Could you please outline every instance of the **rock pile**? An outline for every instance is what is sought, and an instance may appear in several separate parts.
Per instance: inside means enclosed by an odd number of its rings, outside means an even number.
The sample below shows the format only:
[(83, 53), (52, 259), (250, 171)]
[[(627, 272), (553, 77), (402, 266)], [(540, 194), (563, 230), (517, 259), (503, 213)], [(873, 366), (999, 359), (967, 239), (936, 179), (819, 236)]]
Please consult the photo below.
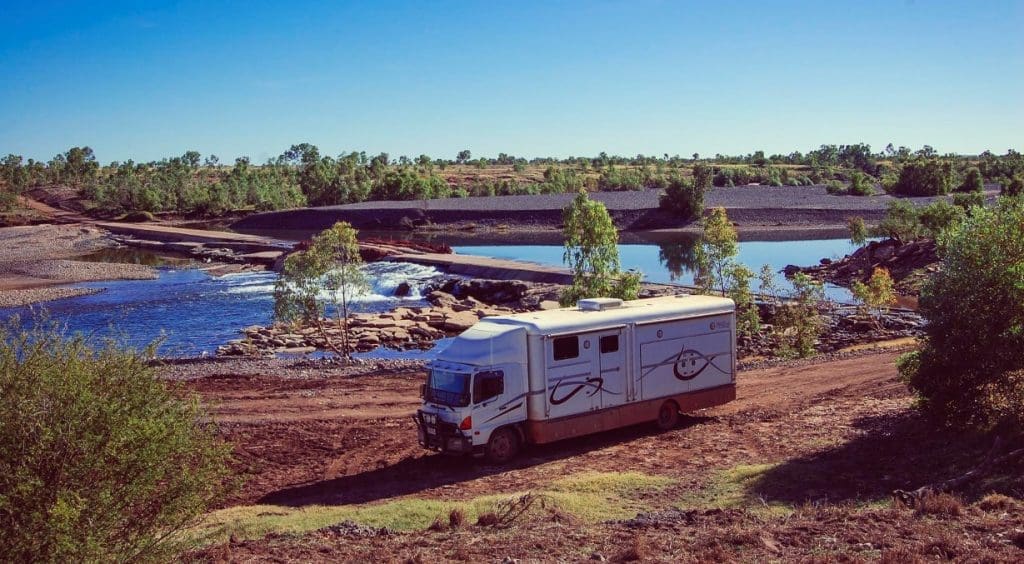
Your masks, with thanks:
[[(513, 313), (511, 308), (489, 305), (471, 297), (460, 299), (448, 293), (435, 290), (426, 295), (431, 307), (401, 307), (389, 312), (373, 314), (351, 314), (348, 320), (348, 337), (350, 351), (369, 351), (381, 346), (401, 350), (430, 348), (437, 339), (458, 335), (473, 325), (483, 317)], [(227, 356), (256, 356), (280, 353), (299, 354), (331, 349), (324, 332), (336, 348), (342, 347), (344, 329), (337, 321), (325, 319), (322, 323), (323, 330), (316, 326), (296, 327), (282, 322), (268, 327), (254, 326), (243, 330), (244, 336), (218, 348), (217, 354)]]
[[(788, 277), (800, 271), (814, 279), (848, 287), (855, 281), (866, 281), (877, 267), (886, 268), (895, 282), (899, 283), (919, 271), (934, 272), (937, 268), (938, 259), (934, 241), (925, 239), (903, 244), (891, 239), (873, 241), (839, 260), (822, 259), (821, 264), (808, 267), (789, 265), (785, 267), (784, 272)], [(897, 290), (903, 293), (912, 293), (913, 289), (904, 284), (897, 284)]]

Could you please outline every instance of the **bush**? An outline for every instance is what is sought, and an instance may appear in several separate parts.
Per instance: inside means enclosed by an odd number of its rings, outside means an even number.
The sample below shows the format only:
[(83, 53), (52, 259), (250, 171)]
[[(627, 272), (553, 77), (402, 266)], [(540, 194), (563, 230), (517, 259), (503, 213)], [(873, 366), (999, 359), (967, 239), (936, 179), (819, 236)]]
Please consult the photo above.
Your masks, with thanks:
[(826, 183), (826, 192), (831, 195), (842, 195), (846, 194), (846, 189), (842, 182), (835, 180), (831, 180)]
[(870, 196), (874, 194), (873, 180), (865, 174), (856, 170), (851, 177), (851, 183), (848, 189), (848, 193), (855, 196)]
[(703, 163), (698, 163), (693, 166), (693, 179), (694, 185), (702, 190), (706, 190), (712, 186), (713, 175), (713, 171), (710, 165)]
[(897, 194), (911, 196), (934, 196), (949, 193), (952, 180), (952, 167), (949, 162), (932, 159), (921, 159), (905, 163), (900, 173), (898, 180), (892, 190)]
[(955, 426), (981, 428), (1003, 427), (1010, 432), (1019, 433), (1024, 420), (1024, 201), (1003, 198), (995, 208), (976, 208), (970, 216), (941, 235), (937, 244), (942, 267), (923, 286), (919, 309), (927, 320), (926, 334), (920, 351), (903, 356), (899, 365), (900, 373), (920, 398), (919, 406), (938, 421)]
[(960, 207), (967, 211), (974, 207), (983, 207), (985, 203), (985, 197), (983, 193), (977, 192), (971, 192), (967, 193), (958, 193), (953, 195), (953, 205)]
[(677, 215), (687, 221), (692, 221), (702, 216), (704, 207), (705, 190), (693, 182), (678, 176), (673, 176), (669, 180), (664, 192), (659, 199), (660, 207)]
[(940, 233), (962, 220), (965, 215), (965, 210), (961, 207), (952, 204), (944, 200), (937, 200), (921, 209), (918, 214), (918, 219), (923, 229), (923, 234), (927, 237), (934, 239), (938, 237)]
[(966, 174), (963, 183), (957, 187), (957, 191), (962, 192), (983, 192), (984, 188), (984, 183), (982, 175), (979, 169), (975, 167), (971, 167)]
[(110, 345), (93, 349), (80, 337), (66, 338), (48, 322), (39, 322), (34, 330), (22, 331), (15, 322), (0, 328), (0, 530), (0, 561), (166, 561), (187, 545), (179, 533), (223, 493), (228, 471), (225, 462), (228, 450), (217, 438), (195, 400), (183, 399), (155, 376), (142, 355)]
[(1024, 177), (1019, 175), (1009, 179), (1004, 180), (1001, 185), (1001, 194), (1007, 196), (1019, 196), (1024, 195)]
[(924, 236), (924, 229), (920, 222), (919, 211), (911, 204), (904, 200), (894, 200), (889, 203), (885, 216), (876, 229), (878, 235), (891, 238), (901, 243), (909, 242)]
[(790, 297), (791, 301), (779, 306), (774, 320), (777, 333), (781, 339), (779, 354), (785, 357), (811, 357), (816, 351), (815, 345), (825, 326), (824, 320), (818, 312), (818, 307), (824, 299), (823, 285), (798, 271), (792, 279), (793, 291)]
[(848, 230), (850, 234), (850, 241), (855, 245), (859, 246), (863, 245), (867, 242), (869, 231), (863, 218), (856, 216), (848, 219), (847, 224)]

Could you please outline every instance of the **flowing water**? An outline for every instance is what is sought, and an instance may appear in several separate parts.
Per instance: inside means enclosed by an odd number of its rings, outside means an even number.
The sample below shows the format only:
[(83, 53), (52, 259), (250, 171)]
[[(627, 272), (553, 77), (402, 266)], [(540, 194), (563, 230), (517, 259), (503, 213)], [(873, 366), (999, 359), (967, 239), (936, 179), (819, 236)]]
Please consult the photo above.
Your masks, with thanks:
[[(159, 277), (155, 280), (92, 282), (75, 286), (104, 289), (100, 293), (48, 302), (41, 306), (0, 309), (0, 321), (16, 314), (29, 321), (42, 309), (72, 332), (81, 332), (95, 339), (113, 338), (138, 348), (161, 338), (161, 356), (194, 356), (213, 353), (219, 345), (239, 337), (241, 328), (271, 323), (273, 315), (273, 289), (278, 275), (271, 272), (247, 273), (213, 277), (188, 265), (186, 260), (155, 255), (145, 251), (118, 250), (101, 252), (81, 259), (108, 262), (132, 262), (157, 266)], [(695, 237), (688, 235), (664, 235), (646, 238), (630, 234), (619, 247), (623, 268), (640, 270), (648, 281), (691, 284), (693, 278)], [(355, 303), (360, 311), (381, 312), (402, 305), (426, 305), (418, 290), (428, 281), (441, 274), (434, 268), (410, 264), (381, 262), (365, 266), (372, 283), (372, 292)], [(741, 241), (739, 260), (754, 270), (767, 263), (777, 272), (788, 264), (814, 265), (822, 258), (837, 258), (855, 249), (845, 238), (786, 241)], [(516, 244), (507, 244), (508, 239), (482, 241), (470, 236), (437, 239), (464, 254), (523, 260), (561, 266), (563, 250), (558, 240), (515, 236)], [(394, 351), (381, 349), (360, 355), (372, 358), (429, 358), (448, 341), (443, 341), (430, 351)], [(827, 295), (834, 300), (848, 301), (850, 292), (840, 287), (827, 287)], [(393, 292), (403, 280), (409, 282), (413, 291), (408, 297), (396, 298)], [(782, 289), (789, 288), (782, 275), (776, 275)]]

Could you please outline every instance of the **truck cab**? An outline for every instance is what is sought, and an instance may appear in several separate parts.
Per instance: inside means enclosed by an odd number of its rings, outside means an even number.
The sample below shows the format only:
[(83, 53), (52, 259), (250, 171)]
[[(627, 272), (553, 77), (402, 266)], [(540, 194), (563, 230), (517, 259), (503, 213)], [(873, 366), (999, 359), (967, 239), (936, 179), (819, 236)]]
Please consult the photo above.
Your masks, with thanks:
[(428, 376), (422, 388), (423, 404), (415, 416), (421, 445), (436, 451), (459, 454), (486, 455), (494, 462), (503, 462), (515, 456), (524, 440), (520, 424), (527, 419), (526, 334), (522, 328), (504, 326), (482, 321), (456, 338), (449, 347), (428, 365)]

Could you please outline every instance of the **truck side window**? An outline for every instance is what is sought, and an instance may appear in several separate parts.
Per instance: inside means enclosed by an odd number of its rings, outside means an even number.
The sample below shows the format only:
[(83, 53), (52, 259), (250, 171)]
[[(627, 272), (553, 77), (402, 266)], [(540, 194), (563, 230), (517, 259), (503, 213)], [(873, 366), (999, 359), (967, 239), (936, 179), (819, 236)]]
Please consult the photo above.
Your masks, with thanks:
[(617, 352), (619, 349), (619, 340), (618, 335), (608, 335), (600, 338), (600, 352), (603, 354)]
[(562, 337), (555, 338), (553, 342), (553, 359), (557, 361), (575, 358), (579, 356), (579, 342), (577, 336)]
[(473, 395), (474, 403), (479, 403), (500, 395), (504, 392), (503, 371), (488, 371), (477, 373), (474, 378)]

